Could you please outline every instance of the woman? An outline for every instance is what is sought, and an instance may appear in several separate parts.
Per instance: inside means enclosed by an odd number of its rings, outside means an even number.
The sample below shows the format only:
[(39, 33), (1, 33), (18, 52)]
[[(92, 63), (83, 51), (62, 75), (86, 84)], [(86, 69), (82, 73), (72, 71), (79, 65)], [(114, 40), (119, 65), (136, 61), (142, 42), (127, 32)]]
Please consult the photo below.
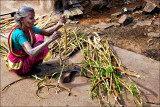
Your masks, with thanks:
[[(37, 28), (38, 27), (34, 26), (35, 18), (34, 20), (35, 14), (34, 9), (31, 7), (25, 6), (21, 6), (18, 10), (18, 12), (14, 15), (15, 20), (19, 25), (12, 30), (10, 34), (8, 39), (9, 49), (10, 51), (8, 56), (8, 60), (9, 68), (14, 72), (17, 74), (24, 74), (28, 73), (31, 69), (33, 67), (44, 60), (48, 60), (51, 56), (50, 51), (49, 53), (48, 45), (55, 40), (61, 37), (61, 33), (62, 32), (56, 31), (64, 25), (62, 24), (67, 22), (66, 21), (65, 17), (60, 17), (60, 19), (56, 25), (48, 30)], [(49, 36), (48, 40), (44, 41), (44, 36), (41, 35)], [(41, 34), (36, 37), (35, 38), (35, 34)]]

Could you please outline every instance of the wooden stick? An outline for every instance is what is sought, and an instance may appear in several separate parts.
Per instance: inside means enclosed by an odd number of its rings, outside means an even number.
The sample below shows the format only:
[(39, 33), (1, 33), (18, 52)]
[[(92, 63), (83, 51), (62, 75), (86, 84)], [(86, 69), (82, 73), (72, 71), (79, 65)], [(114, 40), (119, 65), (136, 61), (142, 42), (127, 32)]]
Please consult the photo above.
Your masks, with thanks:
[(65, 59), (66, 59), (67, 47), (67, 34), (64, 22), (63, 25), (63, 26), (65, 37)]
[(119, 97), (117, 91), (116, 91), (114, 86), (112, 82), (112, 87), (115, 95), (117, 99), (118, 98), (119, 100)]
[[(93, 91), (97, 85), (103, 81), (102, 79), (98, 81), (93, 87), (91, 91)], [(109, 77), (107, 75), (104, 79), (105, 81), (105, 79), (109, 79)]]
[(137, 77), (137, 76), (125, 71), (122, 67), (117, 67), (114, 69), (116, 69), (124, 73), (129, 76), (136, 77)]

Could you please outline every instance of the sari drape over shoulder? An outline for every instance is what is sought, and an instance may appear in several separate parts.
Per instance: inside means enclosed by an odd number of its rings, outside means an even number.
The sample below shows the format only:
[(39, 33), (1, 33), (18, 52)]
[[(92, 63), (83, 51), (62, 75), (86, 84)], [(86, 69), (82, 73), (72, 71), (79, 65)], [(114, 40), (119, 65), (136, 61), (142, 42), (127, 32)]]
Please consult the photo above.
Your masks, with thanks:
[[(24, 74), (30, 71), (31, 67), (32, 67), (38, 63), (38, 62), (44, 60), (42, 59), (46, 60), (49, 60), (51, 56), (51, 52), (50, 54), (48, 47), (47, 47), (40, 53), (36, 56), (34, 57), (29, 56), (27, 53), (22, 50), (15, 50), (13, 47), (12, 41), (12, 37), (13, 33), (17, 27), (13, 29), (10, 33), (8, 39), (9, 50), (8, 61), (8, 65), (10, 69), (14, 72), (18, 74)], [(39, 45), (44, 42), (44, 36), (40, 35), (39, 35), (36, 37), (34, 32), (33, 29), (30, 29), (29, 32), (29, 37), (30, 43), (32, 47), (33, 48)]]

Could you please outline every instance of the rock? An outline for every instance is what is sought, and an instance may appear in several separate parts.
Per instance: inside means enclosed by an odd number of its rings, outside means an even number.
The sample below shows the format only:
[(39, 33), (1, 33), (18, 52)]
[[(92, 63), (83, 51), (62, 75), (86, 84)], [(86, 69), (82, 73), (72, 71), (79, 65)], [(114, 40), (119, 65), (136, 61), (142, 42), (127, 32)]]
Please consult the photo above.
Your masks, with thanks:
[(90, 4), (88, 0), (83, 3), (80, 4), (84, 7), (85, 7)]
[(99, 34), (100, 36), (106, 34), (103, 32), (98, 32), (98, 36)]
[(128, 11), (132, 12), (130, 13), (134, 12), (135, 8), (135, 7), (131, 8), (128, 8)]
[(151, 42), (152, 44), (152, 41), (154, 40), (150, 39), (146, 42), (150, 44)]
[(76, 7), (77, 8), (72, 8), (68, 10), (66, 10), (64, 11), (64, 15), (68, 18), (72, 18), (74, 16), (78, 15), (82, 15), (83, 13), (80, 9)]
[(132, 17), (136, 17), (142, 15), (143, 11), (139, 10), (141, 11), (136, 11), (132, 13)]
[(160, 33), (151, 32), (147, 34), (149, 37), (155, 38), (159, 38), (160, 37)]
[(149, 27), (148, 30), (148, 32), (152, 32), (152, 27)]
[(122, 15), (118, 22), (121, 24), (127, 19), (127, 15), (123, 15), (123, 17)]
[(138, 6), (136, 6), (132, 8), (128, 8), (128, 11), (134, 12), (142, 10), (142, 6), (140, 5)]
[(158, 29), (154, 31), (157, 33), (160, 33), (160, 30)]
[(70, 24), (78, 24), (80, 22), (78, 21), (70, 21)]
[(66, 10), (65, 9), (64, 14), (67, 18), (69, 18), (73, 17), (73, 14), (70, 12), (72, 11)]
[(138, 26), (146, 26), (144, 25), (150, 26), (152, 22), (153, 21), (139, 21), (132, 27), (135, 28)]
[(72, 20), (68, 19), (66, 23), (69, 24), (70, 24)]
[(78, 24), (80, 22), (78, 21), (73, 21), (69, 19), (68, 19), (66, 23), (69, 24)]
[(153, 42), (152, 42), (147, 45), (150, 46), (154, 44)]
[(125, 15), (121, 16), (121, 17), (118, 22), (121, 24), (123, 24), (125, 26), (131, 23), (133, 20), (132, 18), (127, 16), (128, 15)]
[(137, 11), (132, 14), (142, 14), (143, 11)]
[(106, 5), (107, 5), (107, 1), (105, 0), (90, 0), (91, 4), (91, 9), (100, 9), (100, 6), (102, 6), (102, 7)]
[(121, 12), (117, 12), (113, 14), (111, 14), (111, 18), (116, 18), (122, 16), (124, 14)]
[[(150, 0), (151, 2), (155, 4), (159, 9), (160, 7), (160, 0)], [(147, 2), (149, 1), (147, 0), (143, 0)]]
[(149, 13), (153, 11), (156, 7), (156, 5), (150, 1), (149, 0), (146, 4), (146, 5), (143, 10), (144, 12), (148, 12)]
[(82, 11), (84, 11), (84, 8), (79, 4), (75, 4), (71, 7), (75, 8), (77, 7)]
[(82, 10), (77, 7), (75, 8), (73, 8), (70, 10), (74, 16), (77, 15), (82, 15), (84, 13), (81, 11)]
[(138, 6), (136, 6), (134, 10), (133, 11), (133, 12), (142, 10), (142, 6), (140, 5)]
[(77, 0), (68, 0), (68, 5), (78, 4), (80, 2)]
[(121, 25), (118, 23), (112, 23), (113, 26), (118, 27)]
[(154, 26), (155, 25), (159, 26), (160, 24), (160, 19), (156, 19), (154, 22)]
[(102, 22), (101, 23), (94, 25), (91, 26), (94, 28), (106, 29), (109, 28), (113, 26), (114, 25), (110, 23), (106, 23)]

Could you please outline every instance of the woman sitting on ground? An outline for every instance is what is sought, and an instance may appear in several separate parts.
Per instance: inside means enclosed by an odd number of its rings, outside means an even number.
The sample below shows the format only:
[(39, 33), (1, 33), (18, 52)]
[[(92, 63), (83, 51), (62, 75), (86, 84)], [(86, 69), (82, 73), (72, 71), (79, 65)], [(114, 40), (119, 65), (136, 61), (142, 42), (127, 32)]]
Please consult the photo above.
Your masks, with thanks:
[[(67, 22), (66, 21), (65, 17), (60, 17), (60, 19), (57, 24), (53, 27), (47, 30), (38, 28), (35, 25), (34, 27), (35, 18), (34, 20), (35, 14), (34, 9), (31, 7), (25, 6), (21, 6), (18, 10), (18, 12), (14, 15), (15, 20), (19, 25), (12, 30), (8, 38), (9, 49), (10, 51), (8, 57), (8, 62), (10, 70), (16, 73), (17, 74), (24, 74), (28, 73), (31, 69), (33, 67), (44, 60), (49, 60), (51, 56), (51, 54), (49, 51), (48, 45), (52, 42), (61, 37), (61, 33), (62, 32), (56, 31), (64, 25), (62, 24)], [(48, 40), (44, 41), (44, 36), (42, 35), (49, 36)], [(37, 36), (34, 35), (37, 34), (41, 34)]]

